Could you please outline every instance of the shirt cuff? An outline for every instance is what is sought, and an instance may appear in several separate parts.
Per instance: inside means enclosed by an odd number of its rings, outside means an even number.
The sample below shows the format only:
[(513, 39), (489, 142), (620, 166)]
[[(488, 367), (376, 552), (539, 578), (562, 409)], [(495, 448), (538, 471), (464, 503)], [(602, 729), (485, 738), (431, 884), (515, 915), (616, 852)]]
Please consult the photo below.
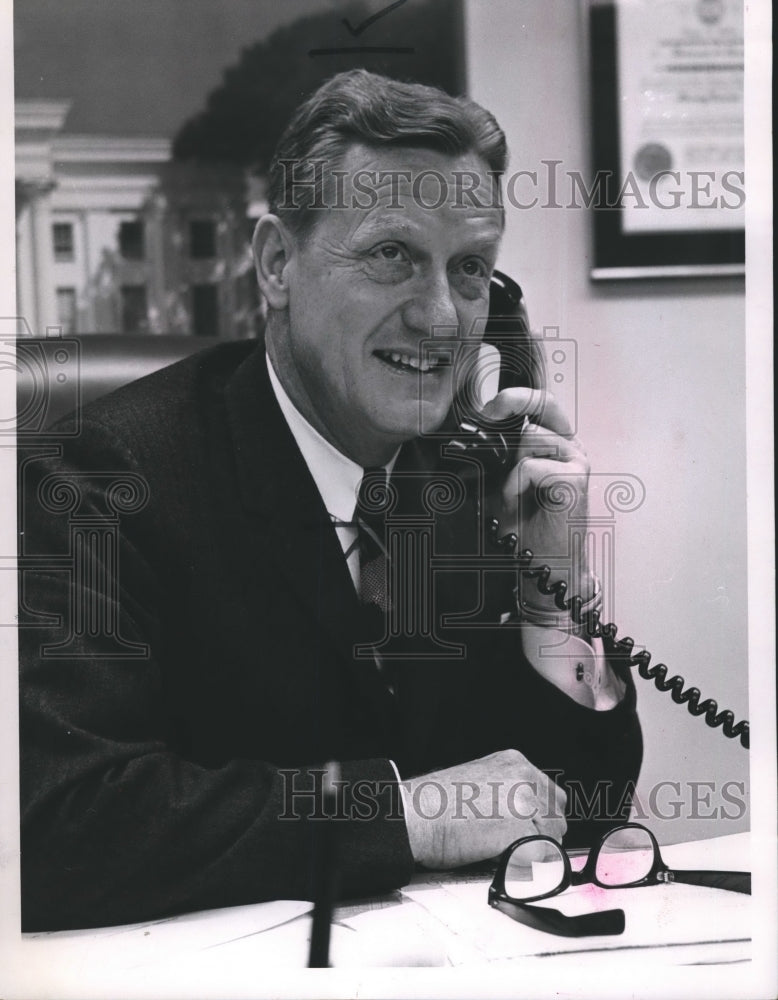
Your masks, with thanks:
[(402, 803), (403, 815), (406, 825), (406, 830), (408, 825), (407, 820), (409, 809), (409, 791), (407, 787), (403, 782), (396, 764), (393, 760), (389, 759), (389, 763), (393, 770), (400, 790), (400, 794)]
[(627, 686), (613, 671), (606, 660), (601, 639), (593, 638), (589, 641), (567, 632), (524, 624), (522, 631), (522, 639), (525, 655), (536, 672), (580, 705), (599, 711), (608, 711), (623, 701)]

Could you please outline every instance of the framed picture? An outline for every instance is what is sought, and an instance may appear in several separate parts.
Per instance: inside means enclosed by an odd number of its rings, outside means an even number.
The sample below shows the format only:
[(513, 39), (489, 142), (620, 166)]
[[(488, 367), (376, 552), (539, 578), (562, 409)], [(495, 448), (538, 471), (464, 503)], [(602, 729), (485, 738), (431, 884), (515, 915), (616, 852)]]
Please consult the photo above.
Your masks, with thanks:
[(592, 279), (744, 274), (745, 214), (743, 112), (743, 8), (741, 0), (594, 0), (588, 7), (593, 166), (592, 185), (586, 196), (594, 212), (594, 256)]

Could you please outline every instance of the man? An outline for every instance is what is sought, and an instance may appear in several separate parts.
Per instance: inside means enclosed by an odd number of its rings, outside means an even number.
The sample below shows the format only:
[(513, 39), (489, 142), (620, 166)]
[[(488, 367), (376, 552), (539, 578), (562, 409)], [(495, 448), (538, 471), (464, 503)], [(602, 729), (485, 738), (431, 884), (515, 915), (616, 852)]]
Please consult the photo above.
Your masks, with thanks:
[[(26, 929), (77, 927), (134, 921), (184, 910), (310, 896), (311, 842), (321, 821), (337, 823), (342, 896), (386, 891), (408, 882), (415, 864), (445, 868), (492, 857), (523, 834), (565, 835), (570, 788), (610, 790), (604, 823), (624, 818), (641, 760), (640, 738), (630, 677), (538, 590), (516, 623), (516, 564), (506, 550), (504, 568), (480, 572), (486, 516), (545, 558), (567, 549), (567, 516), (541, 500), (549, 474), (571, 483), (583, 508), (589, 467), (554, 399), (528, 387), (504, 390), (486, 407), (484, 418), (530, 418), (507, 469), (484, 489), (464, 487), (456, 504), (434, 501), (428, 487), (458, 481), (435, 434), (448, 420), (459, 372), (483, 331), (504, 221), (498, 186), (507, 158), (504, 136), (490, 114), (468, 101), (358, 71), (331, 79), (299, 109), (279, 145), (270, 180), (271, 213), (258, 223), (254, 241), (257, 277), (268, 306), (266, 345), (225, 344), (124, 389), (84, 410), (80, 434), (59, 457), (40, 449), (22, 462), (24, 553), (42, 567), (22, 580), (22, 719), (23, 922)], [(443, 565), (417, 587), (416, 597), (433, 608), (433, 656), (410, 628), (387, 644), (386, 614), (403, 606), (404, 593), (388, 586), (382, 536), (356, 494), (387, 470), (408, 526), (421, 525)], [(321, 820), (321, 766), (339, 761), (338, 809), (333, 818)], [(596, 605), (596, 582), (581, 560), (565, 580), (588, 608)], [(576, 665), (547, 653), (557, 644), (574, 644)], [(575, 837), (593, 835), (584, 816)]]

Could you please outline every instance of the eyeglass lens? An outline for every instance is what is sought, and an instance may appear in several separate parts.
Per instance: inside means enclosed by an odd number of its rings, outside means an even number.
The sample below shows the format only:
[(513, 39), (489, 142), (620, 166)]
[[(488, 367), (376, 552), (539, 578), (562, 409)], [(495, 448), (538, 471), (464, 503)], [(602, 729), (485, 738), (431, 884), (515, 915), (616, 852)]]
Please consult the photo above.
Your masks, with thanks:
[(564, 883), (565, 869), (564, 860), (561, 847), (550, 840), (534, 840), (517, 845), (508, 861), (505, 878), (505, 892), (515, 900), (531, 899), (553, 892)]
[(613, 831), (604, 837), (597, 859), (595, 873), (597, 879), (602, 885), (610, 887), (630, 885), (643, 879), (648, 875), (654, 864), (654, 845), (647, 831), (632, 827)]

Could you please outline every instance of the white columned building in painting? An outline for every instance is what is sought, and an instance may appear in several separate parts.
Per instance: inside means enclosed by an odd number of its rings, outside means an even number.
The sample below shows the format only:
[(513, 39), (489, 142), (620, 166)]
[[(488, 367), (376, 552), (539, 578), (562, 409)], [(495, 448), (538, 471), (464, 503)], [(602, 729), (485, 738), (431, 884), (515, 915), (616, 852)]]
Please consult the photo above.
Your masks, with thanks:
[(163, 137), (76, 136), (63, 131), (69, 107), (68, 101), (22, 101), (16, 104), (17, 312), (32, 334), (43, 335), (48, 327), (60, 327), (63, 333), (188, 333), (234, 337), (253, 336), (261, 320), (250, 261), (245, 178), (238, 168), (181, 164), (171, 161), (171, 142)]

